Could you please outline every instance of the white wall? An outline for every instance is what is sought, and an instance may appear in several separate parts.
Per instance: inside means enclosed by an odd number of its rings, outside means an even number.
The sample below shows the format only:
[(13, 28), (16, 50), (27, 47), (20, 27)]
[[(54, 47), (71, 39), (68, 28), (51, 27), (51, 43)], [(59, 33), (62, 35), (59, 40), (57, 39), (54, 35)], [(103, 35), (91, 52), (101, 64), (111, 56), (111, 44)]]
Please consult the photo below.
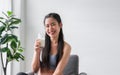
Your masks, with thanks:
[(118, 0), (34, 0), (27, 0), (25, 5), (26, 9), (25, 12), (26, 10), (26, 23), (25, 28), (26, 34), (25, 39), (26, 49), (25, 53), (26, 57), (25, 63), (26, 62), (25, 70), (27, 71), (31, 70), (31, 66), (30, 66), (32, 59), (33, 52), (33, 48), (34, 42), (37, 36), (37, 32), (38, 34), (44, 26), (43, 25), (43, 20), (44, 16), (50, 12), (56, 12), (60, 14), (63, 21), (63, 28), (65, 39), (67, 42), (71, 44), (72, 48), (72, 54), (76, 54), (80, 56), (79, 60), (80, 60), (79, 64), (80, 72), (85, 72), (89, 75), (120, 75), (120, 49), (120, 13), (120, 1)]
[[(19, 27), (19, 29), (14, 31), (14, 35), (15, 33), (19, 38), (21, 41), (22, 47), (25, 48), (25, 44), (24, 39), (25, 39), (24, 34), (25, 36), (25, 29), (24, 31), (25, 26), (24, 28), (25, 22), (25, 20), (24, 13), (25, 15), (24, 10), (25, 12), (24, 5), (25, 5), (24, 2), (26, 1), (22, 0), (13, 0), (11, 1), (12, 3), (12, 10), (16, 17), (20, 18), (22, 21)], [(12, 63), (11, 72), (13, 73), (10, 75), (16, 75), (18, 72), (26, 70), (24, 68), (24, 64), (25, 62), (21, 60), (19, 61), (21, 62), (18, 62), (14, 60)], [(23, 54), (24, 54), (24, 53), (23, 52)]]

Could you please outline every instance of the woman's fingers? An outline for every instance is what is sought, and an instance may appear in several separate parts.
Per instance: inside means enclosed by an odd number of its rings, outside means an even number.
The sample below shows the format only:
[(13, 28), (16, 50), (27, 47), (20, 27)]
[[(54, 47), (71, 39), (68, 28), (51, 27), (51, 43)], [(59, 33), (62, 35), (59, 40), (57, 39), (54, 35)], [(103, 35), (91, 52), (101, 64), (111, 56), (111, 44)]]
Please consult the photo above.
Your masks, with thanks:
[(37, 39), (35, 43), (35, 46), (40, 46), (40, 39)]
[(34, 44), (35, 50), (40, 50), (40, 39), (37, 39), (35, 42), (35, 46)]

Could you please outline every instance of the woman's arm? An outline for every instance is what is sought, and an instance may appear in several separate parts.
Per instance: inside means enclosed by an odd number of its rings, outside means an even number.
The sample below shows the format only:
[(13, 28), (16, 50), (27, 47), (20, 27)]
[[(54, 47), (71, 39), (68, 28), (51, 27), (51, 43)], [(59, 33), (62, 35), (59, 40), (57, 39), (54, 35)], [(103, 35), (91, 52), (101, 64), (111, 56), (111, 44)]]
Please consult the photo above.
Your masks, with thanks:
[(35, 45), (35, 46), (34, 50), (35, 48), (34, 53), (32, 63), (32, 71), (36, 73), (36, 71), (37, 73), (40, 67), (40, 51), (41, 53), (40, 46), (40, 40), (36, 40)]
[(56, 68), (54, 73), (52, 74), (55, 75), (61, 75), (68, 61), (70, 54), (71, 50), (71, 46), (68, 44), (66, 42), (63, 50), (63, 55)]

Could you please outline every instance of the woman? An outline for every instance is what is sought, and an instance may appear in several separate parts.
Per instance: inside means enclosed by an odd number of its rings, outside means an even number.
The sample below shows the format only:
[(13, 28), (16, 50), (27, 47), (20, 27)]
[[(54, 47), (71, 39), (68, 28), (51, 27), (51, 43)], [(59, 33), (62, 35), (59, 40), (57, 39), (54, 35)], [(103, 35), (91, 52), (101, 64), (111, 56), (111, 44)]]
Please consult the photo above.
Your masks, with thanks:
[[(49, 13), (49, 14), (45, 16), (44, 23), (46, 35), (45, 33), (45, 48), (44, 46), (43, 50), (40, 49), (40, 44), (41, 46), (40, 39), (37, 39), (35, 43), (34, 58), (33, 56), (32, 67), (33, 72), (37, 72), (38, 74), (39, 75), (63, 75), (63, 71), (66, 65), (70, 55), (71, 49), (70, 45), (66, 42), (64, 41), (62, 29), (62, 24), (60, 16), (56, 13)], [(40, 55), (42, 51), (42, 54), (42, 61), (40, 61)]]

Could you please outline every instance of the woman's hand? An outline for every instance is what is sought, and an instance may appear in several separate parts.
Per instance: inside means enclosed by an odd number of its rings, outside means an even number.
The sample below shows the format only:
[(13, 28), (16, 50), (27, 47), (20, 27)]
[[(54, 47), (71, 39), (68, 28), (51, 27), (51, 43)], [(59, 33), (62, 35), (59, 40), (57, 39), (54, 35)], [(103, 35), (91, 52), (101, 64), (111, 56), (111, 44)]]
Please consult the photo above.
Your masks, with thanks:
[(34, 48), (34, 53), (32, 63), (32, 68), (33, 72), (37, 73), (39, 69), (40, 65), (40, 53), (41, 49), (40, 48), (41, 44), (40, 39), (38, 39), (35, 41)]
[(40, 39), (38, 39), (35, 41), (34, 50), (38, 53), (40, 53), (41, 49), (40, 50), (41, 44)]

